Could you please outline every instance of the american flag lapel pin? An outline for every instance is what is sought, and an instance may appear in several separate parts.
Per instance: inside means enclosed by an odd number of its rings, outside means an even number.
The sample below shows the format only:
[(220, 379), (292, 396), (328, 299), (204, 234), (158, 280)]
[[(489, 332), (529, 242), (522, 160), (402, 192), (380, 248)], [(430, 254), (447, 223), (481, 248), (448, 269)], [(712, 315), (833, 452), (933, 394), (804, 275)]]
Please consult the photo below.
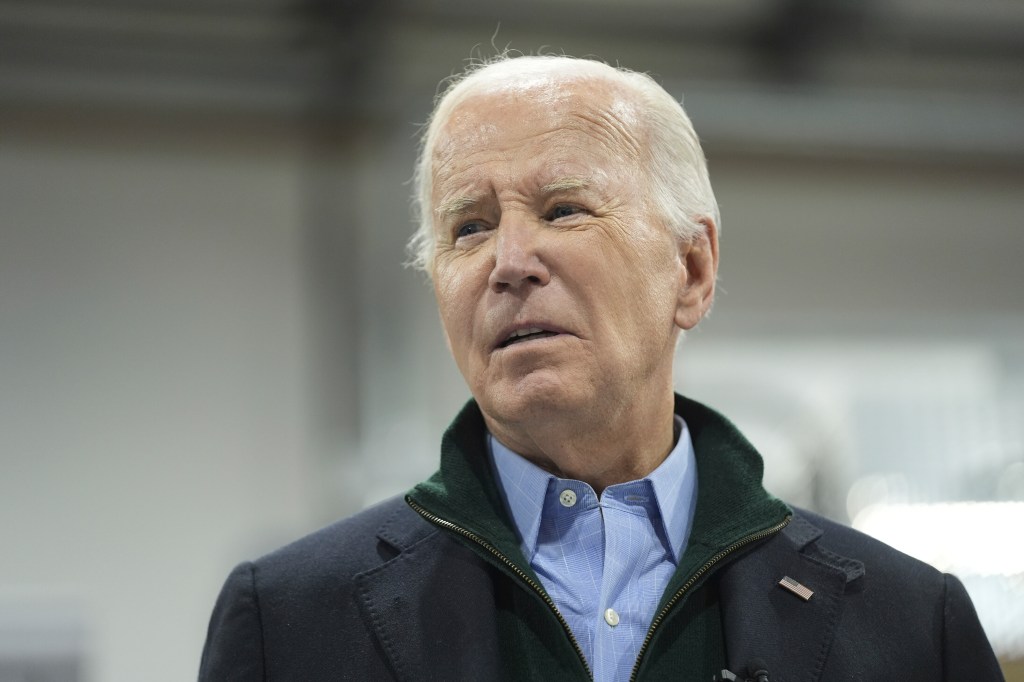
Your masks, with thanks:
[(805, 601), (808, 601), (813, 595), (813, 591), (808, 588), (797, 581), (785, 575), (779, 582), (778, 584), (783, 588), (799, 597)]

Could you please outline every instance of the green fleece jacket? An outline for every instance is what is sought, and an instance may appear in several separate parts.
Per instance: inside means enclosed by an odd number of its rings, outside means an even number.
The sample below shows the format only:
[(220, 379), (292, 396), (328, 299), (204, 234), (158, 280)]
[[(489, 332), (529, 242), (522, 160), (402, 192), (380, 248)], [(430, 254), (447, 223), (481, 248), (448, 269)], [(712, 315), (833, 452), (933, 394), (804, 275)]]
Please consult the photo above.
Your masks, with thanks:
[[(677, 395), (674, 410), (686, 421), (695, 450), (698, 485), (697, 504), (688, 545), (660, 601), (631, 677), (637, 680), (709, 680), (725, 667), (726, 656), (715, 573), (729, 562), (783, 528), (792, 516), (789, 508), (762, 488), (763, 462), (754, 448), (725, 417), (698, 403)], [(510, 680), (536, 679), (585, 680), (592, 676), (572, 634), (521, 551), (518, 536), (507, 511), (486, 452), (486, 430), (478, 406), (470, 400), (443, 437), (440, 470), (408, 493), (406, 502), (423, 517), (453, 535), (495, 568), (495, 600), (504, 676)]]

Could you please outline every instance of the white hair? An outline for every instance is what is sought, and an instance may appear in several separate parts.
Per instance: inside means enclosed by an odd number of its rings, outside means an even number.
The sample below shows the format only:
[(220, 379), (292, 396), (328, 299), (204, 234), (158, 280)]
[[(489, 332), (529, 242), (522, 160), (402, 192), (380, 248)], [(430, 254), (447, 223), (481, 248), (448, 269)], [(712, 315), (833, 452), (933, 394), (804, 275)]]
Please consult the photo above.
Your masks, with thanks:
[(689, 240), (705, 232), (702, 221), (709, 218), (720, 227), (719, 210), (711, 186), (704, 154), (693, 126), (681, 104), (648, 75), (596, 61), (565, 56), (526, 56), (510, 57), (507, 53), (474, 62), (462, 73), (452, 77), (445, 88), (438, 96), (422, 137), (414, 178), (413, 210), (418, 226), (409, 242), (410, 264), (431, 276), (435, 243), (432, 206), (433, 178), (433, 150), (440, 130), (456, 107), (482, 86), (495, 86), (541, 75), (569, 80), (584, 78), (602, 78), (623, 87), (633, 95), (642, 120), (650, 183), (646, 197), (679, 239)]

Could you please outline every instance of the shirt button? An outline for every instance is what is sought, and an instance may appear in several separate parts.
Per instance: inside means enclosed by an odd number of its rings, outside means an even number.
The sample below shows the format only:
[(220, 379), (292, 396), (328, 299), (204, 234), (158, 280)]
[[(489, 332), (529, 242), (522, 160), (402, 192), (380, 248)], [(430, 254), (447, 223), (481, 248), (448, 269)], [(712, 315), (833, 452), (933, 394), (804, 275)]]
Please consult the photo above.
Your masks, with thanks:
[(559, 502), (565, 507), (570, 507), (574, 506), (577, 500), (576, 494), (570, 489), (567, 489), (562, 491), (559, 497)]
[(620, 621), (619, 616), (615, 610), (609, 607), (604, 613), (604, 618), (606, 622), (609, 626), (614, 627), (618, 625)]

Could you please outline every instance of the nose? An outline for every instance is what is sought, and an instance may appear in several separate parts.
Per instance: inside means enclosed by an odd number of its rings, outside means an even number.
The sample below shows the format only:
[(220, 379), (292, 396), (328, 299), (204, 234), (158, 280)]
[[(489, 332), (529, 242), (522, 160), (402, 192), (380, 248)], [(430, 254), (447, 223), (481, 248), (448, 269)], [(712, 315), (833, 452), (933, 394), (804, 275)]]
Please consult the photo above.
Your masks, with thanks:
[(545, 286), (550, 280), (550, 273), (540, 251), (542, 237), (539, 226), (530, 224), (529, 221), (508, 217), (499, 225), (495, 239), (494, 265), (489, 277), (489, 285), (495, 292), (513, 291), (532, 286)]

